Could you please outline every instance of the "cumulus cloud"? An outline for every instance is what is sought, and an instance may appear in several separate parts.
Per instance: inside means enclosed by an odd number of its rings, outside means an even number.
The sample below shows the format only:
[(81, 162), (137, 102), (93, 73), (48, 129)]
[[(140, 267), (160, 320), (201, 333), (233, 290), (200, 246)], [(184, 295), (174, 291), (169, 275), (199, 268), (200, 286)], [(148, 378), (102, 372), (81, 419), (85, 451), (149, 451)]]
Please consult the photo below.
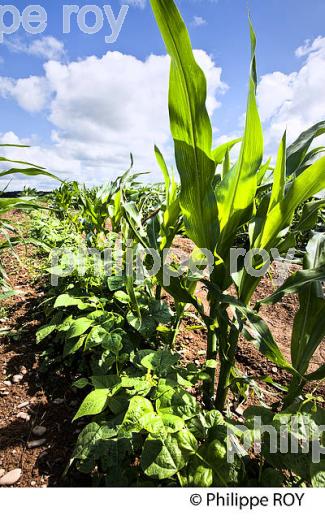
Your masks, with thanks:
[[(13, 99), (20, 107), (28, 112), (46, 114), (53, 127), (51, 143), (45, 145), (32, 139), (33, 149), (19, 151), (19, 157), (40, 164), (67, 178), (74, 178), (91, 183), (99, 183), (114, 177), (128, 167), (130, 151), (134, 154), (136, 168), (154, 172), (149, 180), (160, 178), (153, 151), (154, 143), (161, 148), (169, 163), (173, 163), (173, 147), (170, 137), (167, 103), (168, 93), (169, 60), (167, 56), (150, 56), (144, 61), (119, 52), (108, 52), (102, 57), (93, 56), (77, 61), (67, 63), (51, 60), (44, 64), (44, 75), (17, 79), (0, 76), (0, 97)], [(265, 133), (266, 153), (275, 156), (283, 132), (287, 127), (289, 143), (308, 127), (325, 118), (325, 38), (321, 36), (305, 43), (295, 51), (299, 60), (297, 70), (288, 74), (278, 71), (262, 76), (258, 86), (258, 100)], [(221, 77), (222, 71), (205, 51), (197, 50), (195, 54), (208, 79), (208, 93), (207, 106), (212, 116), (220, 104), (221, 95), (228, 89)], [(242, 126), (238, 123), (229, 135), (221, 135), (214, 129), (216, 144), (226, 141), (241, 134)], [(4, 139), (8, 142), (20, 138), (8, 133)], [(324, 137), (319, 137), (320, 142), (324, 142)]]
[[(13, 159), (25, 161), (45, 167), (50, 171), (57, 174), (62, 180), (67, 179), (71, 179), (71, 172), (73, 172), (73, 178), (78, 178), (82, 183), (86, 180), (83, 174), (81, 161), (73, 158), (66, 153), (66, 149), (58, 144), (50, 146), (39, 145), (33, 136), (26, 138), (21, 138), (11, 131), (0, 134), (0, 143), (23, 145), (27, 145), (31, 148), (10, 148), (10, 151), (3, 148), (1, 153)], [(57, 186), (57, 182), (44, 176), (30, 177), (23, 176), (22, 174), (15, 174), (11, 179), (9, 190), (21, 190), (24, 185), (37, 187), (41, 190)], [(4, 187), (8, 182), (8, 178), (4, 177), (0, 183), (0, 189)], [(8, 168), (8, 163), (1, 166)]]
[(318, 36), (314, 41), (308, 40), (305, 41), (304, 44), (296, 49), (295, 53), (297, 57), (303, 57), (311, 53), (311, 52), (319, 50), (319, 48), (323, 46), (325, 38), (321, 36)]
[(274, 72), (274, 73), (263, 76), (258, 86), (258, 98), (261, 121), (267, 121), (273, 117), (278, 113), (285, 103), (289, 102), (292, 97), (293, 87), (297, 74), (293, 73), (289, 75), (279, 72)]
[(58, 60), (65, 55), (64, 43), (52, 36), (45, 36), (39, 39), (34, 39), (29, 43), (24, 42), (18, 39), (8, 40), (6, 42), (7, 47), (12, 51), (18, 53), (22, 53), (42, 58), (46, 60)]
[(324, 94), (325, 74), (325, 37), (318, 37), (313, 42), (308, 41), (296, 50), (296, 56), (304, 60), (298, 71), (288, 74), (274, 72), (263, 76), (258, 87), (258, 100), (261, 114), (266, 130), (266, 150), (274, 153), (284, 131), (287, 127), (289, 141), (293, 140), (304, 130), (321, 120), (325, 119), (325, 98)]
[[(44, 64), (44, 76), (16, 80), (0, 77), (0, 95), (14, 98), (22, 108), (33, 112), (46, 110), (48, 118), (53, 126), (52, 147), (36, 147), (32, 162), (35, 161), (56, 172), (93, 183), (102, 182), (115, 176), (128, 167), (130, 151), (134, 154), (136, 167), (142, 170), (155, 172), (149, 180), (156, 180), (159, 174), (153, 151), (154, 144), (158, 145), (166, 156), (167, 161), (173, 162), (173, 148), (170, 136), (168, 109), (168, 84), (170, 60), (168, 56), (150, 55), (145, 61), (117, 52), (107, 52), (103, 57), (92, 56), (85, 59), (69, 63), (50, 61)], [(207, 107), (211, 116), (220, 104), (218, 97), (228, 89), (221, 79), (221, 70), (206, 52), (199, 50), (194, 52), (197, 60), (205, 72), (208, 82), (208, 94)]]
[(31, 113), (40, 111), (44, 109), (49, 101), (50, 93), (50, 87), (46, 78), (35, 76), (31, 76), (27, 78), (23, 78), (16, 80), (9, 78), (0, 76), (0, 95), (5, 98), (13, 98), (21, 108)]

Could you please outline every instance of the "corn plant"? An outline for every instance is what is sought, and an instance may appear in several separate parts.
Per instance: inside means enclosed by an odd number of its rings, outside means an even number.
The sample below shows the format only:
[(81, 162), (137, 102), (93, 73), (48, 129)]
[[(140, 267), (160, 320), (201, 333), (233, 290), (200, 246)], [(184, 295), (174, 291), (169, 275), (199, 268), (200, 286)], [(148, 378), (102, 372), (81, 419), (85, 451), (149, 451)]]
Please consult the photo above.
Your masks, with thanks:
[(291, 347), (291, 362), (297, 373), (293, 378), (290, 384), (285, 402), (285, 406), (291, 405), (295, 398), (298, 398), (307, 382), (321, 380), (325, 377), (325, 364), (310, 374), (308, 370), (311, 359), (325, 334), (325, 298), (322, 283), (325, 279), (325, 234), (315, 233), (308, 243), (303, 265), (304, 269), (293, 274), (286, 281), (274, 294), (257, 303), (257, 308), (264, 304), (274, 304), (281, 300), (286, 294), (297, 293), (299, 297), (300, 307), (295, 317), (292, 334)]
[[(10, 224), (10, 220), (6, 216), (7, 213), (13, 210), (28, 210), (38, 207), (35, 203), (35, 198), (24, 198), (20, 197), (12, 198), (5, 197), (4, 192), (0, 192), (0, 233), (3, 239), (0, 244), (0, 252), (10, 248), (12, 251), (14, 246), (21, 242), (21, 238), (17, 233), (16, 229)], [(0, 172), (0, 179), (15, 174), (22, 174), (28, 176), (36, 176), (43, 175), (59, 180), (55, 175), (49, 173), (43, 168), (27, 162), (10, 159), (6, 157), (0, 157), (0, 163), (7, 163), (14, 164), (14, 166), (10, 168)], [(0, 288), (8, 289), (7, 275), (4, 268), (0, 262)], [(20, 145), (0, 144), (1, 147), (27, 148), (28, 146)]]
[(21, 193), (20, 194), (21, 197), (35, 197), (38, 195), (37, 188), (33, 188), (29, 186), (24, 186), (24, 187)]
[[(249, 234), (248, 254), (255, 253), (253, 265), (257, 270), (263, 267), (263, 261), (256, 258), (256, 252), (263, 250), (269, 253), (272, 248), (277, 248), (284, 253), (289, 249), (291, 242), (286, 235), (298, 206), (325, 188), (325, 158), (321, 158), (303, 168), (298, 175), (292, 175), (303, 163), (309, 146), (307, 137), (304, 146), (286, 153), (286, 133), (281, 141), (275, 168), (271, 193), (265, 195), (257, 209), (255, 202), (261, 177), (264, 173), (263, 162), (263, 134), (256, 101), (257, 76), (255, 51), (257, 39), (250, 23), (251, 49), (251, 62), (245, 127), (238, 161), (231, 167), (229, 163), (229, 143), (216, 149), (212, 148), (212, 126), (206, 108), (206, 80), (202, 71), (195, 61), (187, 29), (173, 0), (151, 0), (151, 5), (171, 60), (169, 94), (170, 125), (175, 147), (175, 159), (181, 182), (180, 205), (187, 233), (198, 248), (204, 248), (213, 252), (215, 260), (214, 268), (207, 285), (209, 289), (210, 315), (208, 320), (207, 361), (209, 368), (210, 381), (205, 385), (205, 402), (208, 407), (215, 406), (223, 411), (231, 381), (239, 336), (243, 318), (253, 324), (259, 333), (261, 349), (268, 358), (297, 375), (296, 370), (287, 362), (257, 314), (253, 313), (247, 307), (262, 276), (252, 276), (243, 267), (232, 273), (230, 262), (231, 252), (236, 236), (244, 226), (248, 226)], [(215, 360), (219, 357), (220, 371), (217, 392), (214, 397), (215, 379)], [(227, 299), (226, 292), (234, 282), (236, 286), (237, 299)], [(216, 168), (221, 161), (224, 165), (223, 173), (219, 182), (215, 182)], [(176, 292), (167, 287), (169, 291), (177, 297)], [(234, 309), (232, 318), (229, 309)]]
[(71, 210), (77, 209), (77, 201), (79, 196), (80, 190), (78, 183), (74, 181), (69, 182), (65, 181), (56, 189), (51, 193), (49, 197), (50, 201), (50, 207), (56, 214), (60, 218), (67, 218), (71, 217)]

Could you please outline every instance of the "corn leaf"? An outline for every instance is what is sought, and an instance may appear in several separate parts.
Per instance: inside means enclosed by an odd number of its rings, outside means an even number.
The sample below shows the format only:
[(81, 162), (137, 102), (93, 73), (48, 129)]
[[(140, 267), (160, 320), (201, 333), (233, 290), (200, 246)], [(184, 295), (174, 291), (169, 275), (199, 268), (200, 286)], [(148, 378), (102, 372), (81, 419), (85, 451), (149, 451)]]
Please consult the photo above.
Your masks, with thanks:
[(325, 133), (325, 121), (321, 121), (304, 132), (298, 137), (296, 141), (289, 146), (287, 152), (287, 176), (290, 176), (301, 166), (305, 159), (310, 146), (313, 140), (317, 137)]
[(256, 96), (256, 87), (257, 83), (256, 74), (256, 61), (255, 57), (256, 39), (252, 25), (250, 23), (251, 47), (251, 69), (245, 128), (240, 154), (238, 161), (230, 171), (223, 179), (218, 188), (217, 193), (218, 209), (219, 215), (221, 236), (217, 247), (217, 251), (223, 259), (226, 257), (227, 251), (231, 245), (239, 227), (250, 219), (254, 211), (254, 199), (257, 188), (258, 177), (257, 173), (260, 168), (263, 156), (263, 136), (262, 129), (257, 107)]
[(154, 151), (155, 149), (155, 154), (157, 162), (163, 174), (164, 179), (167, 193), (169, 192), (170, 182), (170, 178), (168, 169), (164, 158), (161, 152), (157, 146), (155, 146)]
[(228, 174), (231, 169), (230, 154), (228, 150), (227, 149), (226, 154), (223, 162), (222, 171), (222, 178), (223, 178)]
[(325, 188), (325, 158), (321, 158), (308, 168), (297, 178), (292, 183), (286, 195), (269, 213), (262, 233), (259, 242), (259, 247), (266, 248), (272, 246), (279, 232), (289, 226), (293, 218), (294, 212), (299, 205), (306, 200), (319, 192)]
[(11, 144), (0, 144), (0, 147), (6, 147), (23, 148), (30, 148), (30, 146), (29, 145), (25, 145)]
[(51, 178), (60, 182), (62, 181), (59, 178), (53, 174), (50, 173), (45, 170), (41, 170), (36, 168), (11, 168), (11, 169), (1, 172), (0, 173), (0, 177), (4, 177), (5, 176), (19, 173), (22, 174), (29, 176), (36, 176), (43, 175)]
[(26, 161), (15, 160), (4, 157), (0, 157), (0, 163), (4, 162), (8, 162), (16, 164), (22, 164), (20, 165), (30, 166), (37, 169), (38, 170), (42, 170), (42, 171), (46, 170), (44, 168), (33, 163), (26, 162)]
[(161, 233), (159, 250), (163, 251), (165, 247), (170, 247), (171, 244), (177, 231), (177, 224), (180, 214), (180, 207), (177, 184), (172, 174), (170, 176), (166, 163), (162, 154), (159, 149), (155, 145), (155, 155), (164, 177), (166, 194), (166, 208), (163, 215), (163, 221), (160, 232)]
[(278, 154), (277, 161), (273, 174), (273, 185), (269, 207), (269, 210), (272, 210), (275, 205), (283, 200), (284, 194), (285, 183), (286, 171), (286, 132), (285, 132), (281, 141)]
[(194, 58), (187, 29), (173, 0), (151, 0), (151, 5), (168, 52), (171, 58), (169, 94), (169, 109), (171, 130), (174, 141), (176, 164), (180, 175), (181, 183), (180, 203), (183, 214), (185, 226), (189, 236), (198, 247), (204, 247), (214, 251), (218, 227), (217, 206), (212, 184), (215, 171), (215, 164), (211, 154), (212, 140), (212, 129), (206, 106), (207, 89), (205, 76)]
[(275, 363), (280, 367), (285, 369), (294, 374), (296, 374), (295, 370), (289, 362), (285, 358), (274, 339), (270, 330), (266, 322), (254, 311), (237, 299), (221, 292), (215, 284), (205, 280), (204, 283), (210, 290), (214, 292), (217, 297), (219, 302), (225, 304), (230, 305), (236, 312), (241, 322), (243, 318), (243, 332), (247, 339), (253, 342), (260, 352), (271, 361)]
[(257, 174), (258, 178), (257, 183), (260, 189), (264, 188), (264, 186), (260, 186), (268, 170), (272, 170), (274, 169), (270, 166), (271, 162), (271, 156), (266, 163), (261, 166)]
[(296, 272), (287, 279), (282, 286), (277, 289), (272, 295), (257, 302), (255, 308), (259, 308), (261, 304), (267, 305), (274, 304), (280, 301), (285, 295), (290, 294), (297, 293), (301, 289), (310, 284), (317, 281), (325, 281), (325, 265), (317, 267), (319, 268), (298, 271)]
[[(291, 347), (291, 354), (293, 366), (303, 375), (307, 369), (311, 358), (325, 334), (325, 300), (321, 283), (320, 281), (315, 281), (300, 289), (299, 293), (300, 307), (295, 317), (292, 336)], [(307, 245), (307, 253), (304, 259), (304, 267), (315, 269), (325, 266), (325, 235), (320, 233), (316, 233)]]
[[(254, 229), (254, 242), (250, 244), (252, 248), (259, 249), (263, 249), (268, 252), (273, 247), (279, 246), (285, 235), (287, 229), (291, 224), (295, 211), (299, 205), (321, 191), (325, 188), (325, 158), (323, 157), (317, 161), (292, 182), (283, 199), (279, 202), (262, 218), (260, 215), (254, 228), (254, 220), (252, 225)], [(246, 303), (249, 301), (253, 293), (259, 282), (260, 278), (251, 276), (243, 269), (239, 285), (239, 297)]]
[(239, 138), (238, 138), (218, 146), (217, 148), (213, 150), (212, 155), (216, 165), (222, 164), (226, 156), (227, 152), (229, 153), (233, 147), (237, 144), (243, 139)]
[(309, 202), (304, 205), (302, 213), (299, 221), (294, 228), (294, 232), (303, 232), (307, 231), (316, 227), (320, 211), (325, 207), (325, 199), (320, 199), (318, 200)]
[(308, 374), (305, 377), (307, 381), (316, 381), (325, 379), (325, 364), (324, 364), (315, 371)]

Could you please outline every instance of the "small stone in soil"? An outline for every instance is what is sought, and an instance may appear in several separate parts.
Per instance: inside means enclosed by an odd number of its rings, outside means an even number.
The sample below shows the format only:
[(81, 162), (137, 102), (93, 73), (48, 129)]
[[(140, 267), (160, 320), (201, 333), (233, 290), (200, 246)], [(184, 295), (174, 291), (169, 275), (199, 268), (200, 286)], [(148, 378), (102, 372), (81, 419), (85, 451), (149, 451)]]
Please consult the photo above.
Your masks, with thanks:
[(32, 487), (36, 486), (36, 481), (31, 481), (30, 484)]
[(22, 375), (26, 375), (28, 371), (27, 371), (26, 367), (21, 367), (20, 371)]
[(6, 386), (9, 387), (10, 387), (12, 383), (9, 381), (7, 380), (2, 383)]
[(30, 449), (39, 447), (46, 443), (46, 439), (44, 438), (36, 440), (32, 441), (31, 441), (27, 443), (27, 447)]
[(16, 374), (18, 375), (14, 375), (12, 379), (13, 383), (16, 383), (17, 384), (21, 382), (24, 376), (21, 374)]
[(4, 397), (9, 395), (9, 392), (7, 391), (0, 390), (0, 396)]
[(46, 427), (42, 426), (35, 426), (32, 431), (33, 435), (37, 436), (38, 437), (42, 437), (46, 432)]
[(277, 373), (278, 372), (278, 368), (276, 367), (272, 367), (272, 371), (273, 373)]
[(27, 423), (30, 419), (30, 415), (28, 413), (24, 412), (20, 412), (17, 414), (17, 418), (19, 418), (26, 421)]
[(243, 416), (244, 411), (244, 407), (240, 405), (240, 406), (237, 407), (235, 411), (236, 411), (236, 414), (241, 416), (242, 414)]
[(25, 401), (27, 402), (24, 402), (18, 405), (17, 408), (20, 409), (25, 407), (29, 405), (29, 401)]
[(18, 482), (21, 477), (22, 474), (22, 470), (18, 468), (11, 471), (10, 471), (0, 478), (0, 486), (12, 485)]

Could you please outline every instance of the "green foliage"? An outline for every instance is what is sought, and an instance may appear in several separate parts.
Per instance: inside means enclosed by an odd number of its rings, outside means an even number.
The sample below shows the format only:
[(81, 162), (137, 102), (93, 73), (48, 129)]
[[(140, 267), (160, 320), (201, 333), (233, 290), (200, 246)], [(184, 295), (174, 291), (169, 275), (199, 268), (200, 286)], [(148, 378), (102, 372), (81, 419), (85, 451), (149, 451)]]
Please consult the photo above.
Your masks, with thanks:
[(59, 218), (54, 214), (49, 214), (49, 210), (42, 210), (38, 209), (31, 212), (31, 224), (30, 231), (31, 237), (42, 242), (45, 253), (50, 248), (58, 248), (63, 247), (67, 249), (74, 248), (82, 243), (81, 238), (77, 232), (76, 228), (71, 223), (71, 222), (65, 219)]
[(286, 401), (288, 405), (299, 395), (307, 381), (311, 381), (319, 378), (319, 372), (306, 374), (308, 370), (311, 359), (322, 340), (325, 335), (325, 325), (323, 317), (325, 312), (325, 299), (322, 284), (325, 280), (325, 235), (316, 232), (312, 237), (307, 246), (307, 251), (304, 258), (304, 269), (295, 273), (289, 277), (283, 285), (272, 295), (259, 302), (257, 308), (262, 304), (273, 304), (279, 301), (286, 294), (297, 293), (299, 297), (300, 308), (296, 314), (293, 326), (291, 345), (291, 354), (292, 364), (297, 373), (291, 383)]
[[(302, 204), (325, 188), (325, 157), (309, 163), (316, 154), (307, 155), (313, 139), (324, 132), (324, 124), (320, 123), (306, 132), (287, 150), (285, 133), (281, 142), (273, 175), (271, 191), (266, 190), (257, 204), (259, 188), (269, 164), (262, 166), (263, 154), (263, 135), (256, 102), (257, 73), (256, 68), (256, 36), (250, 23), (251, 51), (251, 63), (245, 127), (238, 160), (231, 168), (229, 151), (233, 143), (228, 143), (221, 149), (220, 158), (225, 150), (222, 180), (215, 183), (216, 167), (213, 158), (220, 150), (212, 152), (211, 124), (206, 109), (206, 82), (203, 74), (194, 59), (187, 30), (175, 3), (171, 0), (159, 1), (151, 0), (151, 5), (168, 52), (171, 57), (169, 96), (170, 124), (175, 146), (175, 158), (181, 181), (180, 205), (188, 234), (198, 247), (207, 247), (214, 252), (216, 259), (209, 286), (210, 315), (207, 352), (209, 366), (219, 356), (220, 372), (215, 404), (219, 410), (223, 410), (230, 387), (239, 334), (242, 328), (242, 315), (257, 331), (257, 341), (264, 353), (282, 366), (290, 369), (260, 318), (243, 309), (243, 304), (247, 307), (262, 276), (254, 276), (241, 266), (237, 272), (231, 272), (230, 265), (231, 249), (243, 227), (247, 226), (248, 232), (246, 249), (248, 253), (263, 250), (268, 253), (275, 247), (285, 254), (295, 239), (295, 233), (285, 234), (292, 224), (295, 213)], [(227, 290), (235, 281), (238, 299), (236, 307), (242, 310), (230, 319), (227, 309), (230, 303), (223, 298), (222, 292)], [(210, 381), (205, 384), (205, 405), (213, 407), (215, 368), (209, 368)], [(253, 266), (258, 272), (265, 264), (255, 254)], [(324, 330), (319, 330), (318, 342), (324, 334)], [(303, 222), (315, 222), (309, 216)], [(294, 364), (294, 368), (298, 371), (302, 366)], [(176, 293), (165, 287), (175, 297)]]
[(321, 121), (304, 132), (291, 144), (287, 151), (286, 172), (287, 176), (294, 176), (296, 172), (300, 173), (302, 171), (309, 165), (309, 162), (314, 156), (319, 154), (323, 148), (319, 148), (309, 151), (311, 144), (315, 138), (325, 133), (325, 122)]
[(217, 204), (212, 187), (215, 165), (211, 152), (212, 142), (212, 129), (206, 108), (206, 80), (202, 71), (195, 61), (186, 27), (174, 3), (166, 0), (151, 2), (156, 18), (167, 48), (172, 60), (170, 72), (169, 105), (171, 129), (175, 146), (175, 158), (182, 185), (180, 203), (185, 224), (189, 237), (200, 247), (206, 247), (213, 251), (215, 247), (214, 237), (217, 224)]
[[(9, 198), (4, 196), (5, 189), (0, 192), (0, 253), (5, 250), (9, 249), (13, 252), (14, 247), (18, 244), (24, 241), (17, 231), (8, 221), (4, 215), (13, 210), (30, 210), (37, 207), (37, 199), (34, 192), (25, 193), (25, 197), (15, 198)], [(19, 173), (28, 176), (36, 176), (43, 175), (59, 181), (56, 176), (48, 172), (43, 168), (30, 163), (11, 159), (4, 157), (0, 157), (0, 163), (9, 163), (15, 165), (9, 169), (0, 172), (0, 178)], [(0, 290), (6, 291), (11, 288), (8, 283), (7, 275), (0, 258)], [(27, 146), (18, 145), (0, 144), (1, 147), (27, 148)]]
[[(37, 332), (37, 342), (47, 344), (43, 357), (45, 371), (67, 366), (75, 376), (74, 386), (83, 398), (73, 420), (91, 421), (81, 431), (71, 461), (79, 471), (88, 473), (102, 485), (226, 486), (251, 485), (265, 486), (324, 485), (323, 461), (316, 466), (307, 453), (282, 453), (278, 446), (273, 450), (266, 435), (260, 435), (261, 454), (252, 459), (249, 452), (255, 437), (260, 433), (253, 420), (254, 415), (278, 431), (285, 418), (288, 435), (312, 444), (316, 428), (325, 418), (313, 393), (300, 399), (306, 383), (325, 378), (324, 366), (309, 374), (309, 363), (324, 335), (324, 297), (321, 284), (324, 280), (324, 234), (316, 234), (308, 244), (303, 269), (288, 278), (280, 288), (252, 308), (251, 299), (262, 276), (252, 277), (240, 263), (236, 272), (232, 271), (230, 262), (231, 248), (243, 240), (247, 252), (277, 247), (284, 255), (301, 236), (315, 227), (324, 203), (312, 198), (325, 187), (325, 158), (315, 159), (324, 150), (310, 149), (313, 139), (325, 131), (323, 122), (303, 133), (288, 149), (285, 133), (281, 141), (275, 166), (263, 158), (263, 136), (256, 100), (256, 36), (250, 24), (251, 59), (245, 129), (242, 137), (213, 148), (211, 123), (206, 108), (206, 79), (195, 61), (186, 27), (173, 0), (151, 0), (151, 5), (171, 59), (169, 106), (171, 130), (175, 148), (175, 160), (181, 183), (179, 187), (160, 150), (155, 148), (156, 159), (164, 178), (164, 184), (142, 186), (130, 167), (123, 175), (101, 187), (87, 188), (76, 183), (64, 183), (50, 198), (50, 215), (34, 211), (33, 236), (51, 247), (68, 246), (72, 252), (62, 254), (58, 265), (47, 268), (47, 273), (59, 276), (58, 286), (50, 288), (42, 307), (46, 322)], [(150, 274), (150, 259), (145, 250), (151, 247), (163, 261), (165, 252), (179, 232), (186, 233), (197, 248), (192, 254), (192, 260), (202, 260), (201, 248), (209, 248), (214, 256), (213, 272), (208, 276), (184, 274), (165, 287), (162, 269), (155, 277)], [(260, 306), (276, 304), (284, 295), (297, 293), (300, 302), (292, 333), (291, 360), (287, 360), (259, 312)], [(279, 384), (267, 374), (261, 378), (241, 374), (235, 365), (240, 336), (250, 340), (266, 358), (288, 373), (291, 380), (289, 388)], [(207, 346), (204, 364), (187, 362), (175, 349), (175, 339), (190, 305), (192, 315), (207, 331)], [(264, 389), (259, 387), (260, 380), (276, 389), (279, 400), (271, 411), (264, 406), (249, 408), (240, 422), (232, 409), (234, 402), (244, 400), (251, 389), (262, 402)], [(72, 261), (77, 266), (79, 248), (114, 249), (118, 241), (120, 245), (120, 259), (114, 251), (108, 274), (103, 260), (87, 257), (82, 274), (76, 268), (65, 270)], [(135, 279), (135, 263), (127, 270), (127, 254), (130, 247), (143, 254), (143, 282)], [(209, 313), (195, 294), (199, 281), (208, 291)], [(238, 160), (233, 164), (231, 159), (232, 148), (241, 142)], [(237, 447), (232, 460), (228, 457), (230, 439)], [(304, 436), (302, 419), (307, 421), (312, 436)], [(291, 417), (298, 421), (298, 435), (291, 429)], [(254, 257), (253, 267), (258, 270), (265, 264)], [(176, 257), (171, 268), (176, 271), (180, 264)], [(216, 392), (216, 370), (219, 366)]]

